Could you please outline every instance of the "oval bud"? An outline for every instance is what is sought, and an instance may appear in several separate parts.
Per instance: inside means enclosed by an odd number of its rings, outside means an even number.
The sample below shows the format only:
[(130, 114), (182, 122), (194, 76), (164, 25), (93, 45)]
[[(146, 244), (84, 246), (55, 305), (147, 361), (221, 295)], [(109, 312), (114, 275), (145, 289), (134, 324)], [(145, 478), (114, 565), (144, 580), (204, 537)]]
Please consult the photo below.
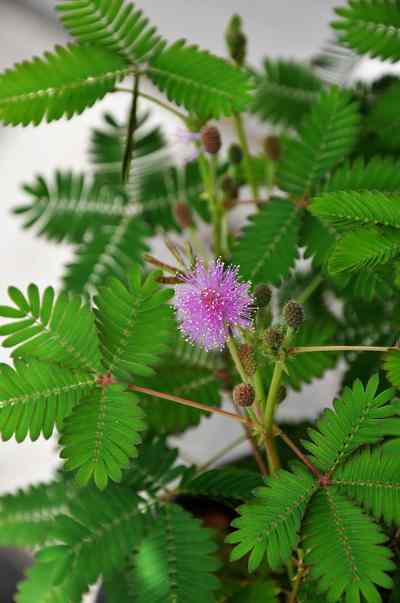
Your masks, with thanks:
[(236, 404), (242, 407), (247, 407), (252, 405), (254, 401), (255, 397), (255, 393), (254, 388), (249, 384), (241, 383), (236, 385), (233, 391), (233, 399)]
[(221, 137), (219, 130), (214, 126), (208, 126), (202, 130), (201, 136), (205, 151), (208, 153), (213, 155), (218, 153), (221, 148), (222, 144)]
[(298, 329), (302, 325), (304, 321), (304, 310), (303, 306), (294, 300), (290, 300), (283, 308), (283, 315), (286, 322), (288, 326), (294, 329)]

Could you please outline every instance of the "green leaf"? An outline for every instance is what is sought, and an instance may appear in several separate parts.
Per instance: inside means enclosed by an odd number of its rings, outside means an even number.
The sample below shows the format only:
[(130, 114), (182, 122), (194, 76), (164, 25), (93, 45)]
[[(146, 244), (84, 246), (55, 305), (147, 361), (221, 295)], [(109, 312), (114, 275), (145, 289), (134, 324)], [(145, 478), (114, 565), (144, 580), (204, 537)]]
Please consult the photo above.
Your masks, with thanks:
[(151, 273), (143, 282), (138, 266), (132, 270), (127, 289), (123, 283), (114, 279), (110, 280), (109, 284), (101, 289), (95, 299), (97, 307), (97, 325), (106, 370), (111, 372), (118, 378), (129, 378), (132, 374), (147, 376), (154, 374), (152, 366), (158, 362), (160, 355), (168, 350), (167, 345), (172, 334), (174, 323), (171, 308), (166, 303), (171, 296), (171, 290), (161, 289), (156, 280), (160, 273)]
[(44, 544), (49, 539), (49, 535), (54, 525), (54, 519), (61, 513), (65, 513), (70, 503), (77, 494), (77, 490), (67, 482), (58, 480), (47, 484), (42, 484), (30, 487), (25, 490), (19, 490), (14, 494), (10, 494), (0, 497), (0, 542), (1, 546), (24, 548), (32, 549)]
[(389, 193), (394, 193), (400, 191), (400, 164), (396, 159), (389, 157), (373, 157), (367, 162), (362, 158), (358, 158), (351, 162), (347, 161), (341, 165), (336, 170), (324, 185), (322, 189), (324, 193), (335, 193), (341, 191), (379, 191)]
[[(96, 332), (93, 314), (83, 302), (81, 298), (62, 293), (57, 296), (51, 287), (47, 287), (41, 296), (36, 285), (31, 284), (28, 288), (26, 297), (15, 287), (9, 287), (9, 296), (21, 312), (20, 319), (2, 324), (0, 328), (0, 336), (7, 336), (3, 343), (4, 348), (15, 347), (11, 355), (16, 358), (35, 358), (39, 360), (62, 364), (70, 368), (78, 368), (95, 372), (99, 370), (101, 365), (99, 347), (99, 343)], [(0, 308), (0, 316), (7, 316), (9, 307)]]
[(17, 442), (22, 442), (29, 434), (32, 441), (37, 440), (40, 434), (47, 438), (51, 437), (55, 426), (61, 428), (64, 420), (70, 413), (81, 397), (86, 395), (95, 388), (95, 380), (94, 376), (84, 372), (60, 367), (56, 365), (49, 365), (36, 361), (32, 361), (27, 364), (17, 361), (15, 370), (6, 364), (0, 365), (0, 432), (3, 440), (9, 440), (14, 434)]
[(373, 104), (369, 113), (366, 118), (366, 128), (374, 133), (381, 147), (385, 150), (398, 151), (400, 144), (400, 137), (398, 132), (399, 116), (397, 108), (400, 100), (400, 81), (394, 81), (383, 93), (378, 96)]
[(266, 60), (264, 64), (264, 71), (257, 79), (256, 92), (252, 108), (263, 120), (275, 123), (282, 123), (297, 128), (302, 119), (311, 108), (314, 102), (318, 101), (323, 84), (308, 66), (291, 61), (281, 59), (276, 61)]
[(54, 521), (54, 527), (49, 534), (49, 541), (57, 543), (40, 550), (32, 567), (28, 570), (27, 579), (20, 584), (19, 592), (16, 598), (17, 603), (30, 603), (34, 601), (50, 603), (80, 603), (83, 595), (102, 573), (108, 575), (122, 566), (127, 556), (141, 540), (147, 520), (146, 515), (138, 509), (139, 499), (128, 489), (110, 486), (106, 492), (97, 492), (93, 489), (86, 489), (83, 496), (77, 497), (70, 506), (69, 515), (61, 515)]
[(61, 456), (66, 459), (65, 470), (77, 470), (76, 478), (78, 485), (86, 485), (92, 478), (100, 489), (104, 489), (108, 485), (108, 480), (121, 481), (122, 477), (122, 469), (128, 466), (130, 458), (137, 456), (137, 444), (141, 441), (140, 432), (146, 428), (143, 419), (143, 413), (139, 406), (137, 397), (131, 392), (127, 391), (123, 385), (115, 384), (97, 390), (89, 395), (78, 404), (65, 422), (62, 432), (60, 443), (63, 447)]
[(387, 377), (392, 385), (400, 390), (400, 354), (396, 351), (392, 351), (384, 355), (384, 367), (387, 373)]
[(220, 499), (232, 499), (245, 501), (251, 498), (254, 490), (263, 485), (263, 481), (261, 477), (258, 473), (244, 469), (228, 468), (226, 469), (213, 469), (192, 477), (180, 485), (179, 491), (189, 495), (204, 496)]
[(178, 454), (178, 450), (173, 448), (168, 447), (165, 437), (160, 437), (157, 436), (148, 438), (142, 443), (138, 449), (138, 457), (130, 462), (128, 470), (124, 473), (123, 480), (124, 485), (134, 489), (137, 492), (144, 490), (154, 495), (161, 489), (185, 473), (187, 469), (185, 466), (177, 464)]
[(143, 540), (135, 557), (132, 575), (132, 590), (138, 603), (164, 603), (169, 600), (178, 603), (216, 603), (214, 592), (220, 584), (214, 574), (220, 565), (215, 553), (217, 547), (212, 538), (212, 533), (201, 525), (199, 521), (175, 504), (168, 504), (160, 509), (159, 513), (147, 537)]
[(397, 526), (400, 522), (400, 462), (397, 456), (385, 452), (380, 448), (369, 449), (367, 448), (353, 456), (336, 470), (333, 477), (333, 483), (338, 490), (361, 505), (379, 521), (382, 519), (387, 526), (395, 522)]
[(79, 41), (86, 44), (101, 46), (122, 56), (129, 62), (143, 62), (163, 43), (155, 27), (149, 25), (149, 20), (143, 16), (142, 11), (135, 8), (135, 4), (122, 0), (62, 0), (57, 4), (57, 9), (60, 13), (61, 21), (69, 32)]
[(392, 194), (393, 195), (386, 194), (376, 191), (365, 191), (360, 192), (356, 191), (345, 191), (330, 193), (325, 193), (316, 197), (308, 208), (311, 213), (319, 218), (324, 222), (328, 224), (341, 229), (365, 226), (390, 226), (396, 228), (400, 228), (400, 195)]
[(352, 272), (367, 268), (373, 269), (380, 265), (385, 264), (397, 256), (400, 252), (400, 233), (396, 230), (387, 228), (383, 230), (371, 228), (359, 228), (350, 232), (337, 241), (328, 262), (328, 269), (334, 275), (344, 272)]
[(32, 184), (24, 186), (24, 190), (32, 197), (31, 203), (16, 207), (14, 212), (25, 217), (24, 228), (38, 227), (38, 235), (59, 242), (65, 241), (75, 243), (81, 243), (87, 235), (97, 233), (101, 227), (117, 225), (128, 212), (126, 197), (106, 187), (99, 187), (97, 181), (90, 181), (82, 174), (76, 174), (69, 172), (55, 171), (54, 182), (47, 182), (43, 176), (38, 176)]
[[(334, 367), (339, 357), (331, 352), (321, 353), (309, 353), (299, 354), (288, 358), (286, 365), (288, 370), (288, 374), (287, 379), (293, 389), (299, 390), (304, 383), (310, 383), (313, 379), (321, 377), (325, 371)], [(300, 330), (295, 334), (291, 344), (295, 347), (318, 345), (326, 345), (331, 342), (333, 337), (337, 330), (337, 326), (334, 321), (326, 318), (307, 320)]]
[(242, 234), (233, 251), (232, 262), (240, 267), (240, 273), (243, 278), (250, 280), (254, 283), (261, 282), (269, 282), (273, 284), (277, 284), (288, 275), (290, 270), (293, 266), (297, 255), (297, 248), (299, 224), (299, 213), (293, 203), (283, 199), (274, 199), (251, 217), (249, 223), (243, 230)]
[(388, 539), (382, 530), (357, 507), (339, 493), (335, 487), (328, 487), (318, 492), (310, 505), (304, 525), (304, 547), (307, 552), (305, 556), (305, 563), (310, 566), (310, 578), (318, 581), (320, 590), (326, 593), (329, 601), (333, 603), (343, 601), (345, 596), (346, 603), (359, 603), (363, 595), (369, 603), (381, 603), (381, 598), (376, 586), (391, 588), (392, 581), (387, 572), (394, 570), (394, 563), (390, 560), (391, 550), (381, 545)]
[(150, 59), (147, 72), (149, 77), (160, 90), (165, 93), (169, 100), (184, 107), (188, 111), (206, 119), (232, 115), (232, 113), (245, 111), (251, 99), (250, 94), (251, 89), (247, 72), (241, 70), (224, 60), (205, 51), (200, 50), (197, 46), (187, 46), (185, 40), (181, 40), (155, 53)]
[(319, 219), (308, 213), (303, 216), (300, 234), (300, 244), (305, 245), (305, 258), (312, 257), (314, 267), (320, 267), (324, 265), (333, 249), (338, 236), (337, 232), (332, 227), (322, 223)]
[(316, 485), (310, 472), (301, 466), (295, 466), (293, 474), (283, 470), (279, 470), (266, 480), (266, 487), (258, 488), (255, 499), (239, 508), (240, 517), (234, 520), (232, 524), (237, 529), (229, 535), (226, 542), (236, 545), (231, 554), (231, 559), (235, 561), (251, 551), (249, 559), (249, 571), (254, 571), (261, 563), (265, 554), (270, 568), (275, 570), (288, 561), (299, 540), (299, 532), (302, 519), (306, 506), (315, 491)]
[(82, 112), (113, 90), (117, 82), (128, 74), (129, 70), (126, 62), (117, 55), (103, 48), (92, 46), (69, 45), (65, 47), (57, 47), (53, 53), (46, 52), (42, 58), (35, 58), (31, 61), (18, 64), (13, 68), (7, 70), (0, 75), (0, 120), (7, 124), (16, 125), (38, 124), (45, 118), (49, 122), (65, 117), (70, 118), (75, 114)]
[(400, 18), (397, 0), (384, 0), (377, 2), (373, 0), (352, 0), (344, 7), (337, 8), (336, 13), (342, 18), (331, 25), (339, 31), (339, 40), (346, 44), (359, 53), (396, 61), (400, 59)]
[(111, 277), (123, 279), (132, 266), (142, 261), (143, 253), (148, 250), (145, 240), (149, 233), (142, 220), (127, 208), (117, 220), (111, 220), (109, 225), (91, 234), (76, 250), (73, 260), (67, 266), (63, 277), (65, 290), (77, 294), (90, 294), (98, 291), (101, 287), (105, 286)]
[(365, 389), (359, 380), (355, 381), (352, 389), (345, 387), (341, 398), (335, 401), (333, 409), (326, 409), (314, 428), (309, 430), (309, 440), (303, 442), (304, 447), (311, 453), (311, 460), (320, 470), (332, 473), (341, 462), (359, 447), (368, 444), (373, 444), (381, 440), (386, 436), (400, 434), (400, 419), (396, 417), (396, 407), (388, 402), (394, 397), (394, 390), (390, 389), (376, 395), (379, 383), (378, 377), (374, 376), (369, 381)]
[(350, 153), (357, 140), (360, 119), (357, 104), (352, 101), (349, 94), (336, 88), (332, 88), (327, 92), (322, 93), (318, 102), (314, 104), (311, 112), (307, 114), (299, 130), (299, 139), (288, 140), (283, 150), (283, 156), (278, 173), (279, 186), (284, 190), (298, 196), (309, 194), (324, 176)]

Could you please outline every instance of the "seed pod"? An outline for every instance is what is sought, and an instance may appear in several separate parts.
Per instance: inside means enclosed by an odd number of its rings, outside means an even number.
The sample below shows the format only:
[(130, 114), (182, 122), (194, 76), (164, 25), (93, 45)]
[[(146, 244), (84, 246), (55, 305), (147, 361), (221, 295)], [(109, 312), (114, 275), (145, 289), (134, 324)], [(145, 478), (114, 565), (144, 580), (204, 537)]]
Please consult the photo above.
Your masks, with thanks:
[(303, 306), (294, 300), (290, 300), (283, 308), (283, 315), (286, 322), (288, 326), (294, 329), (298, 329), (302, 325), (304, 321), (304, 310)]
[(176, 221), (183, 230), (191, 227), (194, 225), (192, 213), (190, 206), (184, 201), (180, 201), (175, 204), (174, 210), (174, 214)]
[(234, 165), (239, 165), (241, 162), (243, 158), (243, 153), (241, 148), (238, 144), (234, 143), (232, 144), (231, 144), (228, 150), (228, 158), (230, 163)]
[(222, 144), (221, 137), (219, 130), (214, 126), (208, 126), (202, 130), (201, 136), (205, 151), (208, 153), (213, 155), (218, 153), (221, 148)]
[(273, 327), (270, 327), (265, 331), (264, 338), (266, 344), (271, 350), (275, 351), (279, 350), (284, 340), (284, 336), (281, 330)]
[(226, 175), (222, 178), (221, 184), (221, 188), (224, 193), (230, 198), (237, 198), (239, 190), (239, 189), (235, 181), (230, 176)]
[(267, 136), (264, 141), (264, 148), (265, 152), (270, 159), (274, 161), (279, 161), (281, 154), (281, 147), (279, 138), (275, 136)]
[(277, 400), (278, 404), (282, 402), (287, 396), (287, 390), (286, 386), (282, 385), (280, 385), (277, 395)]
[(253, 350), (249, 344), (242, 344), (238, 350), (238, 354), (246, 375), (250, 377), (255, 373), (257, 366), (254, 357)]
[(254, 388), (249, 384), (241, 383), (236, 385), (233, 391), (233, 399), (236, 404), (242, 407), (246, 407), (251, 406), (254, 401), (255, 397), (255, 393)]
[(254, 295), (255, 303), (258, 308), (263, 308), (267, 307), (271, 299), (271, 295), (272, 293), (270, 288), (266, 283), (261, 283), (255, 287)]

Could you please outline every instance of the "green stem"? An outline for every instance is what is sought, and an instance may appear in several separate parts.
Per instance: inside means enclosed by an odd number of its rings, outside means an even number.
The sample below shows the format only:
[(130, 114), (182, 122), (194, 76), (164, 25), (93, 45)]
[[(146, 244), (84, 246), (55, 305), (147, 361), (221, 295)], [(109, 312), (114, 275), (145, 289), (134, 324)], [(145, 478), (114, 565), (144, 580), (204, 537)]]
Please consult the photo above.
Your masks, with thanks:
[[(175, 109), (166, 103), (165, 103), (157, 98), (140, 91), (139, 96), (159, 106), (173, 114), (180, 119), (186, 123), (187, 123), (187, 116), (181, 112)], [(113, 90), (116, 92), (121, 92), (132, 93), (132, 90), (122, 87), (118, 87)]]
[(236, 344), (233, 338), (229, 337), (227, 341), (227, 346), (237, 371), (241, 378), (244, 383), (248, 383), (249, 379), (245, 372), (244, 368), (240, 359)]
[(265, 443), (268, 461), (271, 473), (280, 468), (280, 463), (276, 448), (273, 431), (273, 420), (278, 398), (278, 393), (282, 378), (283, 372), (283, 363), (278, 360), (275, 364), (272, 378), (265, 406), (264, 425), (266, 434)]
[(303, 353), (326, 352), (346, 351), (363, 352), (382, 352), (386, 353), (390, 351), (396, 351), (400, 352), (400, 349), (396, 347), (378, 346), (363, 346), (341, 345), (330, 345), (326, 346), (302, 346), (290, 348), (288, 351), (288, 355), (295, 355)]
[(244, 166), (249, 185), (251, 189), (254, 200), (257, 202), (259, 195), (258, 186), (253, 172), (250, 153), (247, 138), (242, 119), (240, 114), (235, 113), (233, 117), (236, 130), (238, 137), (243, 153), (243, 158)]
[(320, 273), (313, 278), (309, 284), (305, 289), (299, 297), (298, 295), (297, 301), (298, 303), (303, 304), (307, 301), (324, 280), (323, 276)]
[(221, 209), (218, 202), (216, 182), (215, 172), (215, 168), (214, 164), (210, 164), (204, 153), (200, 152), (198, 156), (198, 161), (205, 191), (207, 195), (210, 211), (212, 217), (213, 235), (213, 251), (216, 257), (222, 256), (221, 223)]

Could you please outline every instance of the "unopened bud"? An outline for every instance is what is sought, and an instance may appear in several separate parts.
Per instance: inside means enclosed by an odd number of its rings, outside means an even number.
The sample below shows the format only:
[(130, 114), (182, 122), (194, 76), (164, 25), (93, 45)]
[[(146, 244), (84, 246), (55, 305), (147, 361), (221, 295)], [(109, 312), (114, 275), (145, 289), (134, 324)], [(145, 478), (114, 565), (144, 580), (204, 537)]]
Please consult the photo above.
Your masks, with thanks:
[(256, 363), (254, 357), (253, 350), (249, 344), (242, 344), (238, 350), (238, 354), (246, 375), (250, 377), (255, 373), (256, 369)]
[(208, 126), (202, 130), (201, 136), (204, 147), (207, 153), (214, 155), (218, 153), (221, 148), (222, 144), (220, 133), (218, 129), (214, 126)]
[(278, 351), (283, 343), (284, 337), (283, 332), (279, 329), (271, 327), (265, 331), (264, 338), (266, 344), (270, 349), (274, 351)]
[(240, 164), (243, 158), (243, 152), (241, 148), (238, 144), (234, 143), (230, 145), (228, 152), (228, 158), (230, 163), (234, 165), (236, 165)]
[(233, 399), (236, 404), (243, 407), (247, 407), (252, 405), (254, 401), (255, 397), (255, 393), (254, 388), (249, 384), (241, 383), (236, 385), (233, 391)]
[(264, 283), (261, 283), (255, 287), (254, 296), (255, 303), (258, 308), (263, 308), (267, 307), (271, 299), (272, 292), (268, 285)]
[(264, 148), (265, 152), (270, 159), (274, 161), (279, 161), (281, 154), (281, 146), (279, 138), (275, 136), (267, 136), (264, 141)]
[(298, 329), (302, 325), (304, 321), (304, 310), (303, 306), (294, 300), (290, 300), (283, 308), (283, 315), (286, 322), (288, 326), (294, 329)]

